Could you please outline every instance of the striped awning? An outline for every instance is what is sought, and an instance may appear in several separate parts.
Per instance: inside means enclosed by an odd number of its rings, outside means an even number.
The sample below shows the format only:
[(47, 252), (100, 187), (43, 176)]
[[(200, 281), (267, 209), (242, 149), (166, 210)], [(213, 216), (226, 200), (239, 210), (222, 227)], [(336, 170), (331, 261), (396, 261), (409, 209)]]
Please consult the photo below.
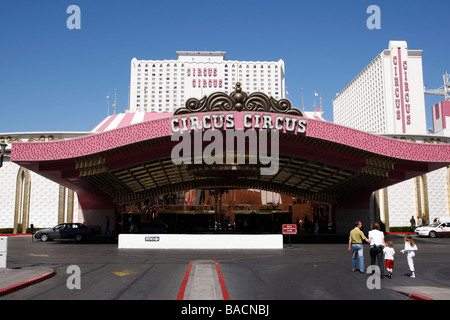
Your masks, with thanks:
[(91, 132), (99, 133), (104, 132), (123, 127), (147, 121), (154, 120), (161, 118), (165, 118), (173, 113), (171, 112), (158, 113), (152, 112), (125, 112), (127, 113), (122, 113), (111, 115), (106, 118), (95, 127)]
[[(127, 113), (122, 113), (111, 115), (106, 118), (97, 125), (91, 132), (97, 133), (104, 132), (134, 124), (145, 122), (162, 118), (172, 115), (172, 112), (164, 112), (160, 113), (154, 112), (125, 112)], [(326, 121), (322, 115), (322, 110), (310, 111), (312, 112), (305, 111), (304, 114), (307, 118), (322, 121)]]

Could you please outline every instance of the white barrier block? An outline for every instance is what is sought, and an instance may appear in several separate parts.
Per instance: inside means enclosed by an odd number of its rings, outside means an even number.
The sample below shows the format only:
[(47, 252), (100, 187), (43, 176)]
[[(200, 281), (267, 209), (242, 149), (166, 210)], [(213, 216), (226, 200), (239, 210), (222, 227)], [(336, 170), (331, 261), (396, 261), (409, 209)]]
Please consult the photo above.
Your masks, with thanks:
[(6, 268), (7, 260), (7, 249), (8, 237), (0, 237), (0, 268)]
[(228, 234), (224, 235), (220, 234), (215, 234), (211, 235), (205, 234), (196, 235), (188, 234), (119, 234), (118, 249), (283, 249), (283, 236), (280, 234), (245, 235), (239, 234)]

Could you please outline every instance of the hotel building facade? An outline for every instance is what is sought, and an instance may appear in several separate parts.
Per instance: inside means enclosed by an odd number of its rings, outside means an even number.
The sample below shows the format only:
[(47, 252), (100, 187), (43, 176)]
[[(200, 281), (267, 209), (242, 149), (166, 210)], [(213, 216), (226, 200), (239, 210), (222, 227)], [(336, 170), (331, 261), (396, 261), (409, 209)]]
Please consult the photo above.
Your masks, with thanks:
[(244, 91), (249, 92), (262, 92), (277, 99), (285, 98), (285, 76), (283, 60), (276, 61), (245, 61), (225, 60), (226, 52), (201, 52), (177, 51), (177, 60), (140, 60), (133, 58), (131, 62), (130, 95), (130, 112), (144, 111), (149, 112), (172, 112), (176, 109), (183, 106), (189, 98), (202, 98), (214, 92), (224, 92), (229, 94), (233, 91), (236, 82), (240, 82)]
[[(222, 92), (228, 95), (234, 91), (236, 82), (240, 82), (242, 90), (248, 93), (261, 92), (277, 100), (285, 99), (285, 69), (283, 60), (275, 62), (250, 62), (225, 60), (225, 52), (183, 52), (177, 52), (178, 60), (131, 60), (130, 105), (128, 112), (110, 115), (89, 132), (60, 132), (0, 133), (0, 142), (7, 144), (6, 158), (0, 171), (0, 203), (0, 228), (16, 228), (19, 223), (25, 227), (32, 223), (36, 227), (50, 227), (63, 222), (84, 222), (92, 226), (104, 226), (107, 214), (111, 216), (111, 208), (103, 210), (83, 208), (79, 197), (76, 192), (29, 170), (8, 159), (13, 142), (47, 142), (52, 143), (59, 139), (64, 144), (73, 139), (102, 139), (123, 129), (128, 132), (136, 127), (142, 127), (166, 121), (191, 98), (201, 99), (211, 93)], [(408, 50), (405, 43), (390, 42), (390, 48), (380, 55), (334, 99), (334, 114), (336, 123), (348, 127), (376, 133), (373, 137), (373, 141), (379, 141), (380, 135), (420, 143), (450, 143), (450, 136), (426, 135), (423, 89), (417, 89), (423, 84), (421, 51)], [(373, 202), (373, 220), (378, 214), (388, 226), (407, 226), (411, 216), (433, 217), (449, 215), (450, 202), (449, 169), (443, 168), (375, 192)], [(307, 165), (295, 167), (296, 161), (287, 160), (282, 169), (292, 171), (279, 173), (271, 182), (297, 179), (294, 185), (300, 187), (309, 174), (314, 174), (320, 166), (314, 164), (314, 170)], [(313, 132), (327, 144), (333, 144), (329, 138), (335, 136), (329, 132), (346, 130), (324, 120), (320, 111), (302, 113), (318, 130)], [(442, 120), (450, 114), (445, 104), (437, 109), (441, 114), (435, 117), (442, 127), (447, 125)], [(51, 175), (54, 169), (43, 163), (37, 168)], [(267, 193), (263, 192), (258, 195), (260, 204), (268, 203)], [(327, 179), (312, 177), (310, 183), (328, 183)], [(69, 185), (81, 179), (81, 175), (64, 181)], [(337, 173), (329, 181), (337, 181), (346, 177)], [(301, 170), (307, 170), (305, 177), (301, 178)], [(371, 95), (367, 100), (363, 102), (364, 95)], [(365, 133), (357, 133), (356, 136), (365, 137)], [(30, 162), (23, 162), (23, 166), (29, 166)], [(399, 109), (401, 119), (397, 119)], [(130, 179), (138, 179), (131, 174)], [(370, 163), (368, 167), (378, 164)]]
[(361, 71), (333, 100), (334, 123), (347, 126), (360, 130), (380, 134), (426, 134), (426, 120), (425, 109), (422, 60), (422, 50), (409, 50), (405, 41), (389, 41), (389, 49), (384, 50)]
[[(333, 100), (333, 114), (335, 123), (368, 132), (396, 139), (406, 140), (412, 143), (445, 144), (450, 143), (450, 137), (445, 130), (445, 120), (448, 113), (447, 102), (443, 102), (432, 107), (433, 115), (434, 134), (427, 133), (423, 78), (422, 50), (409, 50), (406, 41), (390, 41), (388, 48), (384, 50), (369, 63)], [(374, 209), (388, 227), (407, 226), (412, 216), (417, 220), (421, 217), (424, 223), (437, 217), (450, 216), (450, 168), (443, 168), (422, 176), (414, 178), (375, 192)]]

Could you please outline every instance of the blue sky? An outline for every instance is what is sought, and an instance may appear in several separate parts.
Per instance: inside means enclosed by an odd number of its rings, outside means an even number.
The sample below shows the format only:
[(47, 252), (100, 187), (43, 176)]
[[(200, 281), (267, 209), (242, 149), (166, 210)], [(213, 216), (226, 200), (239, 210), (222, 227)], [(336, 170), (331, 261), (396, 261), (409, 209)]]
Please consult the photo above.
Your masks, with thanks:
[[(327, 120), (333, 121), (332, 100), (375, 56), (388, 47), (389, 40), (406, 40), (409, 48), (423, 50), (424, 83), (430, 88), (442, 87), (442, 74), (450, 69), (450, 50), (448, 16), (450, 0), (391, 0), (387, 1), (363, 0), (328, 1), (260, 0), (223, 1), (211, 0), (158, 1), (154, 0), (70, 0), (0, 0), (0, 132), (45, 131), (89, 131), (107, 116), (106, 94), (118, 90), (118, 111), (123, 111), (127, 101), (127, 92), (130, 80), (130, 62), (133, 57), (140, 59), (176, 59), (176, 51), (196, 50), (226, 51), (228, 60), (285, 60), (286, 84), (293, 105), (301, 108), (301, 91), (303, 87), (305, 106), (311, 111), (315, 91), (322, 95), (324, 115)], [(70, 30), (66, 27), (67, 7), (73, 3), (81, 8), (81, 30)], [(381, 30), (370, 30), (365, 26), (369, 16), (366, 12), (369, 5), (378, 5), (381, 10)], [(428, 127), (431, 127), (430, 108), (443, 97), (425, 95)]]

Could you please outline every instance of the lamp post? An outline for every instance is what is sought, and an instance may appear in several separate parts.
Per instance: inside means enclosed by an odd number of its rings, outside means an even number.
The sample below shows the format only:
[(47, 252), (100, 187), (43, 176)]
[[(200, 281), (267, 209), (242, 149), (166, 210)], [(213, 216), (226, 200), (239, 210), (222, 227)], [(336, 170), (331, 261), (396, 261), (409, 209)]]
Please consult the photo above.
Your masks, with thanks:
[(3, 158), (6, 152), (6, 148), (7, 144), (5, 143), (1, 143), (0, 146), (0, 167), (2, 167), (3, 163)]

